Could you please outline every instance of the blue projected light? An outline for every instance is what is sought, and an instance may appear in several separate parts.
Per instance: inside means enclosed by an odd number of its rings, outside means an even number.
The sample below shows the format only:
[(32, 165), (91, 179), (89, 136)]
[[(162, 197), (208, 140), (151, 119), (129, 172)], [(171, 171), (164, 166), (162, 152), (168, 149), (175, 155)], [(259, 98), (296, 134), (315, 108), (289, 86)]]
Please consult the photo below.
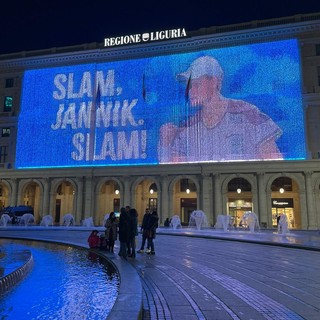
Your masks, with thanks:
[(276, 42), (207, 50), (142, 59), (34, 70), (26, 71), (24, 76), (21, 109), (19, 117), (16, 162), (16, 168), (133, 165), (171, 163), (261, 160), (282, 159), (305, 159), (305, 140), (301, 90), (300, 58), (296, 39)]

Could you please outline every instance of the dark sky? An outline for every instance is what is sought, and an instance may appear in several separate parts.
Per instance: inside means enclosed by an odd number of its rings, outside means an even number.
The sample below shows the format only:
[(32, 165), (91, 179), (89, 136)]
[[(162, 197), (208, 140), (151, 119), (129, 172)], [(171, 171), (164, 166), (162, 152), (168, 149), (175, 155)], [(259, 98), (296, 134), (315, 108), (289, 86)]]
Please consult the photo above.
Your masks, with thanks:
[(231, 1), (201, 0), (194, 1), (186, 0), (156, 1), (152, 0), (144, 1), (134, 0), (128, 1), (116, 0), (5, 0), (1, 4), (0, 29), (0, 54), (17, 52), (27, 50), (36, 50), (54, 47), (69, 46), (92, 42), (102, 42), (106, 37), (170, 29), (180, 27), (185, 27), (187, 32), (206, 27), (230, 24), (302, 14), (320, 12), (320, 0), (236, 0)]

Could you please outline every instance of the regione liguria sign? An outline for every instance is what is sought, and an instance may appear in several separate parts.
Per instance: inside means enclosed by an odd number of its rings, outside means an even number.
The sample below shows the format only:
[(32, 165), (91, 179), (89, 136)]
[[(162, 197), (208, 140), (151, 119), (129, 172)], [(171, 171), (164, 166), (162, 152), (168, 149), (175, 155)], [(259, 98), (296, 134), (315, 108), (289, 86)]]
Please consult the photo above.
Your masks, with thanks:
[(158, 31), (146, 33), (137, 34), (120, 36), (107, 38), (104, 39), (104, 47), (111, 47), (130, 44), (134, 44), (150, 42), (155, 41), (166, 40), (186, 37), (187, 34), (184, 28), (177, 28), (179, 29), (174, 29)]

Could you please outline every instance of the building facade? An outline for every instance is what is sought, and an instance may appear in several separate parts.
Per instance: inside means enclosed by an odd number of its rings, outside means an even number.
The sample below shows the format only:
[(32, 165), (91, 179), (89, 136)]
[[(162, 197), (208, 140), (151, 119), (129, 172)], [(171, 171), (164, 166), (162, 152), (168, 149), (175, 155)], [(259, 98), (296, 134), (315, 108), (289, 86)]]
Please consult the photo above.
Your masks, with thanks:
[[(216, 223), (218, 215), (231, 215), (234, 226), (239, 226), (244, 212), (255, 211), (262, 227), (275, 228), (278, 214), (287, 214), (290, 229), (320, 229), (320, 13), (204, 29), (189, 33), (179, 31), (180, 37), (161, 40), (143, 43), (125, 44), (119, 40), (120, 46), (105, 46), (100, 43), (4, 55), (0, 56), (0, 98), (4, 102), (0, 114), (0, 206), (30, 205), (34, 207), (37, 223), (44, 215), (51, 214), (56, 224), (61, 224), (65, 213), (72, 213), (79, 225), (84, 218), (93, 217), (95, 225), (102, 225), (105, 215), (128, 204), (138, 209), (140, 223), (146, 206), (158, 211), (161, 224), (168, 217), (178, 214), (184, 224), (188, 223), (191, 212), (196, 209), (203, 210), (212, 226)], [(218, 120), (225, 123), (216, 133), (213, 125), (204, 132), (197, 117), (206, 113), (193, 107), (197, 103), (192, 101), (196, 82), (201, 77), (218, 79), (219, 96), (224, 108), (229, 110)], [(252, 149), (258, 138), (268, 143), (274, 139), (273, 148), (263, 145), (263, 152)], [(175, 141), (166, 141), (173, 127), (175, 131)], [(206, 117), (204, 123), (211, 123), (215, 118)]]

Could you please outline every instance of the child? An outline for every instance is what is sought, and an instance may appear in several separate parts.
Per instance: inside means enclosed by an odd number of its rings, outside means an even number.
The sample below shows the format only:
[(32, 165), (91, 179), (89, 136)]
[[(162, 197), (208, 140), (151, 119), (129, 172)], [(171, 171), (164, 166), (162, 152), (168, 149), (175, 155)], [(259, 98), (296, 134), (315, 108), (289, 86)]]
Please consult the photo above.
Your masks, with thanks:
[(92, 248), (98, 248), (100, 245), (100, 237), (98, 236), (98, 232), (97, 230), (93, 230), (88, 238), (89, 247)]

